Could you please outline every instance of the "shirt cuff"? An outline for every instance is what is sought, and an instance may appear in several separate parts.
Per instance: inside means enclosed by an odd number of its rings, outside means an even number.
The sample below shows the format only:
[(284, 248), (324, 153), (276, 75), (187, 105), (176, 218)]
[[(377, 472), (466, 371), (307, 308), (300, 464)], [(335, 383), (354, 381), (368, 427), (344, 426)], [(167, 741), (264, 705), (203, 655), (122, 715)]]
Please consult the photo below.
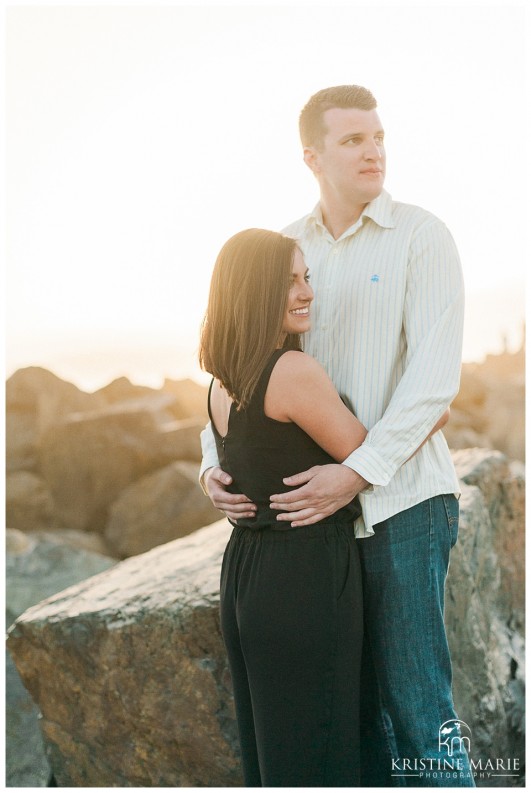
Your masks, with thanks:
[(215, 466), (219, 466), (219, 462), (216, 455), (207, 456), (203, 457), (199, 473), (199, 483), (205, 495), (209, 495), (206, 489), (204, 482), (204, 476), (207, 470)]
[[(388, 484), (396, 472), (396, 469), (389, 464), (375, 449), (367, 444), (363, 444), (359, 448), (352, 452), (343, 462), (344, 465), (354, 470), (366, 480), (374, 486), (384, 486)], [(370, 492), (367, 487), (363, 493)]]

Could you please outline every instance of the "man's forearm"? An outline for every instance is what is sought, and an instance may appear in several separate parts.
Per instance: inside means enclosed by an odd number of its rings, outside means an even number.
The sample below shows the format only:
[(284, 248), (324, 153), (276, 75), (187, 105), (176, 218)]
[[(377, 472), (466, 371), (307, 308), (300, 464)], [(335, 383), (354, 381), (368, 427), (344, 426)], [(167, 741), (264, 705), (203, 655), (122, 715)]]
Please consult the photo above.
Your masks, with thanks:
[(440, 221), (433, 221), (412, 241), (409, 255), (408, 278), (404, 304), (403, 328), (407, 347), (407, 362), (396, 387), (382, 416), (370, 429), (365, 442), (346, 459), (345, 463), (374, 485), (386, 486), (398, 469), (416, 452), (459, 390), (464, 314), (464, 287), (461, 267), (455, 245), (446, 227)]
[[(381, 476), (381, 469), (382, 463), (376, 452), (373, 455), (368, 447), (363, 450), (363, 455), (355, 455), (354, 452), (342, 463), (355, 471), (361, 476), (360, 469), (364, 471), (367, 482), (366, 492), (373, 490), (373, 485), (386, 485), (385, 476)], [(413, 457), (432, 436), (447, 424), (450, 414), (450, 409), (448, 406), (444, 412), (421, 443), (406, 460), (406, 462)]]

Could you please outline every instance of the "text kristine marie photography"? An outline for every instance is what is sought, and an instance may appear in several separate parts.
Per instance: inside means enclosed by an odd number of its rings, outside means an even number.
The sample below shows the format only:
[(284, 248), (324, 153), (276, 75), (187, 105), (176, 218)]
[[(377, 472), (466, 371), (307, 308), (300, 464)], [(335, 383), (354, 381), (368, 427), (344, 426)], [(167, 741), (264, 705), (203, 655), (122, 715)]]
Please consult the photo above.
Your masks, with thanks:
[[(445, 781), (461, 779), (472, 775), (476, 779), (506, 778), (519, 777), (521, 772), (520, 758), (503, 758), (475, 759), (473, 755), (472, 733), (469, 726), (463, 721), (454, 719), (443, 723), (439, 729), (439, 756), (435, 757), (409, 758), (392, 758), (392, 777), (416, 777), (432, 781)], [(470, 770), (466, 768), (463, 759), (464, 751), (469, 755)]]

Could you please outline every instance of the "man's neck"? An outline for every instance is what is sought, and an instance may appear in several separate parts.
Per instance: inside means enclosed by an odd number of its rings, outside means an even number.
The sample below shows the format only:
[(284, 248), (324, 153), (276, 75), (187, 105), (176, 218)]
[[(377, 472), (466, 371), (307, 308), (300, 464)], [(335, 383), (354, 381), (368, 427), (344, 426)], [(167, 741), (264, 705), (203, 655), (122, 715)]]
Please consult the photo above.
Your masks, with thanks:
[(352, 206), (334, 205), (334, 202), (327, 201), (321, 195), (320, 205), (324, 224), (330, 233), (336, 240), (351, 226), (358, 221), (367, 204)]

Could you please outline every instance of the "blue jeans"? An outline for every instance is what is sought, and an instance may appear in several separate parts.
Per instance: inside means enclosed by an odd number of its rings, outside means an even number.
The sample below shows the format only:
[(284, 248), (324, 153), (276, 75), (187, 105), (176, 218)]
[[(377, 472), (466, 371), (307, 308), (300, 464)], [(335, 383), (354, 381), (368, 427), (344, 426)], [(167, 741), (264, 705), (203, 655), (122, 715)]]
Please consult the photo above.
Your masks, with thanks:
[[(374, 537), (358, 540), (363, 579), (365, 619), (361, 690), (361, 786), (474, 787), (474, 782), (466, 750), (465, 724), (460, 738), (453, 722), (457, 719), (451, 693), (452, 670), (444, 622), (444, 588), (451, 549), (457, 540), (459, 511), (458, 501), (452, 494), (431, 498), (376, 525)], [(445, 738), (448, 733), (453, 742), (451, 746)]]

